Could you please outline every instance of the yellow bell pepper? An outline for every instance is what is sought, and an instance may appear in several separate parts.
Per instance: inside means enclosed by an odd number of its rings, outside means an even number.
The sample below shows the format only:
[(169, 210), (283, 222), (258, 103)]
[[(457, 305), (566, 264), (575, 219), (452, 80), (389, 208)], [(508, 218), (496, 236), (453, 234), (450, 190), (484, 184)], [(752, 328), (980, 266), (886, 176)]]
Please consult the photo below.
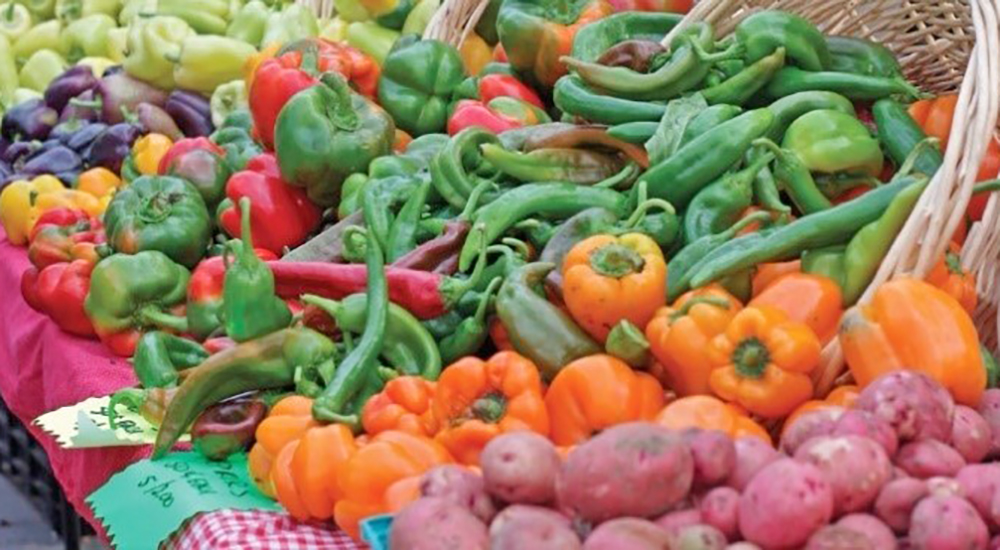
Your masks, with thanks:
[(67, 189), (39, 195), (31, 209), (29, 233), (37, 220), (44, 212), (56, 208), (69, 208), (82, 210), (95, 217), (103, 213), (99, 200), (91, 194), (73, 189)]
[(129, 28), (125, 27), (110, 30), (107, 39), (107, 45), (108, 49), (106, 53), (107, 57), (117, 64), (123, 63), (128, 49), (127, 45)]
[(483, 68), (492, 61), (493, 49), (485, 40), (476, 33), (472, 31), (467, 37), (460, 47), (460, 54), (467, 73), (471, 75), (478, 75)]
[(252, 86), (256, 70), (264, 61), (275, 57), (277, 53), (281, 48), (281, 44), (272, 44), (263, 48), (256, 54), (249, 57), (243, 65), (243, 73), (244, 79), (248, 93)]
[(143, 175), (156, 175), (161, 160), (173, 144), (172, 140), (166, 136), (161, 134), (151, 133), (136, 141), (132, 149), (133, 157), (136, 169)]
[(106, 69), (119, 63), (105, 57), (87, 57), (80, 59), (77, 63), (77, 65), (85, 65), (91, 68), (93, 73), (96, 78), (101, 78)]
[(77, 184), (77, 190), (87, 193), (99, 199), (109, 198), (123, 185), (123, 181), (114, 172), (102, 167), (90, 169), (80, 174)]
[(55, 177), (45, 174), (30, 181), (19, 180), (12, 183), (0, 193), (0, 220), (10, 242), (16, 245), (25, 245), (37, 215), (33, 220), (32, 215), (36, 201), (41, 197), (47, 194), (66, 190), (63, 184)]

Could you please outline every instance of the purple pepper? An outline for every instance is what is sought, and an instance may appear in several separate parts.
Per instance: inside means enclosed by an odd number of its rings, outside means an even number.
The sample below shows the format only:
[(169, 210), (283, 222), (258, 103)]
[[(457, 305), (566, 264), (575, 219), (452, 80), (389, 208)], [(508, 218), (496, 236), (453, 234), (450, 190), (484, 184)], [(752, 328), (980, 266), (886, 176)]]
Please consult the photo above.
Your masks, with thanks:
[(101, 166), (119, 174), (123, 162), (130, 152), (132, 144), (139, 138), (141, 131), (139, 127), (130, 123), (120, 123), (109, 127), (96, 138), (85, 154), (88, 166)]
[(87, 121), (98, 121), (101, 115), (101, 108), (94, 99), (94, 90), (89, 90), (70, 100), (62, 110), (59, 119), (60, 122), (67, 122), (76, 120)]
[(103, 123), (90, 123), (71, 135), (64, 141), (64, 145), (77, 152), (81, 153), (102, 133), (109, 127)]
[(41, 140), (46, 138), (58, 120), (58, 113), (52, 108), (47, 106), (42, 99), (33, 99), (16, 105), (6, 112), (0, 125), (0, 135), (9, 140)]
[(58, 145), (54, 147), (34, 156), (25, 163), (21, 169), (23, 172), (35, 175), (50, 173), (62, 173), (75, 171), (81, 168), (83, 164), (81, 158), (72, 150), (62, 145)]
[(185, 137), (173, 119), (166, 111), (159, 107), (148, 103), (142, 103), (138, 107), (136, 112), (139, 124), (149, 133), (158, 133), (166, 136), (173, 141), (177, 141)]
[(0, 156), (1, 158), (3, 154), (10, 145), (10, 143), (7, 139), (0, 137)]
[(0, 189), (11, 183), (15, 181), (22, 180), (28, 180), (32, 179), (30, 175), (20, 173), (11, 171), (13, 172), (3, 177), (3, 179), (0, 179)]
[(187, 137), (208, 136), (215, 130), (211, 120), (211, 111), (209, 101), (201, 95), (186, 91), (173, 91), (167, 99), (165, 110), (173, 119)]
[(56, 126), (55, 126), (49, 136), (49, 140), (57, 139), (60, 143), (65, 144), (69, 140), (71, 136), (75, 134), (91, 123), (89, 121), (77, 119), (61, 122)]
[(126, 121), (126, 113), (134, 112), (140, 103), (148, 103), (161, 107), (166, 103), (167, 93), (123, 73), (116, 73), (102, 78), (95, 89), (95, 101), (99, 101), (102, 114), (101, 119), (105, 122), (111, 124), (117, 124)]
[(9, 146), (0, 157), (0, 161), (7, 163), (16, 169), (20, 163), (22, 163), (24, 159), (35, 151), (41, 148), (41, 143), (36, 141), (18, 141)]
[(71, 99), (95, 88), (99, 81), (88, 66), (82, 65), (77, 65), (70, 68), (53, 80), (47, 88), (44, 94), (44, 99), (46, 104), (57, 111), (62, 111)]

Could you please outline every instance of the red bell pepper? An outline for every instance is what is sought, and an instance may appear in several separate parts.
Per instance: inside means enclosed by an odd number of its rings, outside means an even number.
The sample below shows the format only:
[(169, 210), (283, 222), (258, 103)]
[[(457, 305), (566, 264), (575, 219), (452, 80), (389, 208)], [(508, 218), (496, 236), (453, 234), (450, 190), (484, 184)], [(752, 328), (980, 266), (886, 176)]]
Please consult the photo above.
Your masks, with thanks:
[(22, 295), (31, 307), (49, 316), (62, 330), (80, 336), (93, 337), (97, 334), (83, 306), (90, 286), (90, 276), (95, 264), (87, 260), (75, 260), (68, 263), (56, 263), (48, 266), (40, 271), (33, 267), (23, 273), (21, 283)]
[(307, 39), (285, 47), (279, 55), (262, 63), (255, 71), (249, 94), (249, 104), (257, 135), (266, 147), (273, 150), (274, 146), (273, 138), (275, 123), (282, 107), (296, 93), (317, 83), (319, 75), (325, 72), (337, 72), (346, 78), (359, 93), (373, 99), (377, 97), (377, 88), (380, 70), (374, 60), (355, 48), (343, 44), (330, 42), (320, 39)]
[(49, 227), (64, 227), (73, 225), (83, 221), (97, 221), (84, 211), (79, 209), (64, 207), (60, 207), (47, 210), (41, 214), (34, 225), (29, 237), (29, 241), (33, 240), (38, 233)]
[(458, 102), (448, 122), (447, 130), (450, 135), (454, 135), (471, 126), (479, 126), (498, 134), (504, 131), (525, 126), (536, 125), (551, 120), (544, 112), (529, 103), (510, 97), (497, 97), (487, 103), (474, 100), (462, 100)]
[(208, 150), (221, 156), (225, 156), (225, 150), (211, 141), (206, 137), (197, 137), (195, 138), (187, 138), (179, 140), (172, 145), (160, 160), (157, 170), (158, 174), (163, 175), (167, 174), (168, 169), (175, 159), (193, 150), (200, 149)]
[(544, 109), (545, 105), (537, 93), (531, 88), (513, 76), (504, 74), (489, 74), (478, 79), (479, 100), (487, 103), (498, 97), (512, 97), (531, 104), (540, 109)]
[(38, 269), (43, 269), (53, 264), (72, 261), (78, 259), (87, 259), (94, 263), (99, 259), (96, 250), (97, 245), (105, 242), (105, 235), (100, 223), (95, 219), (91, 221), (81, 221), (74, 225), (62, 227), (53, 225), (49, 225), (33, 235), (28, 251), (28, 257), (34, 267)]
[[(188, 331), (194, 336), (199, 339), (207, 338), (221, 326), (221, 320), (219, 314), (222, 305), (226, 264), (225, 260), (221, 255), (202, 260), (193, 271), (187, 287), (186, 315), (188, 322)], [(254, 251), (258, 257), (266, 261), (277, 260), (277, 255), (268, 250), (255, 248)]]
[(304, 242), (308, 235), (318, 227), (321, 220), (321, 209), (309, 200), (305, 190), (288, 185), (281, 178), (276, 158), (273, 154), (262, 154), (250, 160), (244, 170), (233, 175), (226, 184), (226, 198), (218, 207), (218, 223), (226, 233), (235, 237), (240, 235), (241, 217), (238, 204), (242, 197), (251, 198), (251, 223), (255, 244), (259, 247), (280, 255), (286, 246), (292, 248)]

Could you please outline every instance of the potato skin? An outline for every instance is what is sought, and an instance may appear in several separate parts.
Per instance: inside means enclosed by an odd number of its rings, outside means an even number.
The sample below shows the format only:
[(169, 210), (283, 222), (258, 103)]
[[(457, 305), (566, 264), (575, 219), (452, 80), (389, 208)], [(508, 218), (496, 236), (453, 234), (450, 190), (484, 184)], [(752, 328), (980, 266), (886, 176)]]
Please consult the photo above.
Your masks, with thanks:
[(767, 443), (756, 437), (746, 436), (737, 438), (734, 442), (736, 457), (735, 465), (727, 480), (727, 485), (739, 491), (743, 491), (749, 481), (763, 468), (778, 459), (782, 456)]
[(740, 494), (734, 489), (730, 487), (717, 487), (704, 495), (699, 504), (699, 509), (702, 521), (706, 524), (718, 528), (728, 540), (735, 540), (738, 536), (738, 526)]
[(953, 398), (942, 386), (925, 374), (906, 370), (888, 373), (878, 378), (862, 390), (855, 408), (868, 411), (892, 426), (901, 442), (935, 439), (946, 443), (950, 440), (952, 422), (955, 406)]
[(859, 410), (849, 410), (839, 418), (831, 434), (836, 436), (847, 435), (855, 435), (869, 438), (879, 443), (884, 449), (890, 459), (896, 454), (899, 444), (898, 438), (892, 426), (869, 411)]
[(986, 549), (989, 542), (989, 533), (985, 523), (970, 503), (962, 498), (954, 496), (940, 496), (932, 495), (920, 501), (914, 509), (908, 534), (911, 547), (917, 550), (951, 550)]
[(424, 474), (420, 484), (421, 495), (425, 497), (439, 497), (460, 506), (467, 508), (478, 518), (488, 524), (498, 512), (491, 498), (486, 492), (482, 477), (469, 469), (456, 465), (449, 464), (435, 467)]
[(979, 404), (978, 411), (987, 423), (991, 431), (991, 441), (990, 448), (987, 458), (994, 459), (1000, 457), (1000, 389), (990, 389), (985, 392)]
[(479, 458), (486, 490), (489, 494), (502, 501), (514, 504), (546, 504), (555, 501), (555, 481), (561, 466), (561, 461), (555, 447), (546, 437), (530, 431), (521, 431), (506, 434), (496, 437), (485, 446)]
[(727, 543), (726, 537), (717, 529), (708, 525), (700, 524), (684, 528), (678, 535), (672, 537), (670, 546), (671, 550), (725, 550)]
[(796, 460), (813, 464), (821, 470), (832, 487), (834, 501), (834, 514), (837, 516), (867, 509), (876, 498), (882, 488), (892, 476), (892, 467), (882, 446), (870, 439), (858, 436), (836, 436), (815, 437), (801, 446), (795, 456)]
[(655, 524), (646, 520), (635, 518), (618, 518), (603, 523), (596, 528), (586, 540), (583, 546), (583, 550), (671, 550), (670, 536)]
[(811, 536), (805, 546), (804, 550), (877, 550), (870, 540), (862, 534), (845, 527), (831, 525), (822, 528)]
[(794, 422), (786, 427), (781, 436), (780, 448), (789, 456), (793, 456), (799, 447), (814, 437), (830, 435), (841, 417), (848, 411), (841, 407), (831, 407), (808, 412), (797, 417)]
[(746, 540), (757, 544), (766, 550), (777, 550), (801, 548), (813, 533), (830, 521), (833, 513), (833, 491), (821, 470), (814, 465), (784, 458), (770, 464), (763, 469), (750, 481), (740, 499), (739, 514), (740, 532)]
[(909, 530), (912, 511), (918, 502), (930, 493), (926, 481), (913, 478), (899, 478), (891, 481), (884, 486), (876, 500), (874, 508), (876, 516), (880, 519), (898, 535), (904, 534)]
[(499, 514), (489, 529), (491, 550), (519, 550), (533, 548), (553, 550), (578, 550), (583, 546), (568, 518), (548, 508), (526, 505), (512, 505)]
[(953, 448), (961, 454), (967, 463), (980, 463), (989, 453), (992, 446), (992, 431), (985, 418), (976, 411), (966, 406), (958, 405), (955, 410), (952, 427), (951, 442)]
[(715, 430), (703, 430), (695, 428), (684, 431), (682, 435), (689, 446), (694, 460), (694, 486), (698, 488), (708, 488), (713, 487), (724, 482), (735, 465), (736, 456), (735, 447), (731, 438), (723, 432)]
[(432, 497), (423, 497), (409, 504), (395, 515), (390, 534), (390, 547), (394, 550), (441, 550), (445, 549), (478, 550), (489, 550), (489, 538), (486, 526), (468, 510), (442, 498)]
[(955, 449), (937, 440), (921, 440), (906, 444), (899, 451), (896, 458), (896, 465), (915, 478), (926, 479), (939, 476), (954, 477), (965, 465), (965, 461)]
[(1000, 488), (1000, 464), (993, 463), (985, 464), (970, 464), (961, 469), (956, 476), (956, 480), (962, 488), (964, 497), (972, 504), (991, 529), (996, 530), (1000, 525), (1000, 508), (994, 510), (993, 503)]
[(896, 550), (898, 545), (895, 536), (890, 528), (877, 518), (870, 514), (850, 514), (840, 519), (835, 525), (847, 528), (862, 534), (871, 542), (875, 550)]
[(605, 431), (576, 448), (568, 457), (560, 470), (556, 484), (559, 507), (584, 520), (599, 522), (621, 517), (649, 518), (661, 515), (687, 496), (692, 484), (694, 472), (694, 462), (689, 448), (677, 433), (655, 424), (638, 422), (619, 425)]

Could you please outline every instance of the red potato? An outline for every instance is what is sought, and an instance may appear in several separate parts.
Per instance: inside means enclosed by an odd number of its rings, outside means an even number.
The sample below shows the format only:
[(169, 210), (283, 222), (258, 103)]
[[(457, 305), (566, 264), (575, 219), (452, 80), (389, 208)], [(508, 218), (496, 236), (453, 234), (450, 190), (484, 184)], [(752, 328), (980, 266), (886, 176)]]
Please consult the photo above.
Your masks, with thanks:
[(973, 409), (959, 404), (955, 409), (953, 420), (951, 438), (951, 444), (968, 463), (979, 463), (989, 454), (992, 444), (992, 432), (990, 426), (981, 414)]
[(646, 520), (635, 518), (619, 518), (602, 523), (592, 532), (583, 545), (583, 550), (672, 550), (670, 543), (670, 536), (655, 524)]
[(761, 550), (761, 548), (755, 544), (743, 541), (745, 542), (738, 542), (730, 545), (726, 547), (726, 550)]
[(991, 444), (987, 458), (995, 458), (1000, 457), (1000, 389), (990, 389), (985, 391), (978, 407), (978, 411), (990, 428), (991, 434)]
[(781, 457), (780, 453), (758, 437), (745, 436), (737, 438), (734, 442), (734, 446), (736, 454), (736, 461), (733, 470), (730, 474), (726, 484), (741, 492), (754, 476), (763, 468)]
[(557, 478), (556, 488), (560, 507), (587, 521), (598, 522), (620, 517), (654, 517), (662, 514), (687, 496), (693, 480), (694, 466), (690, 450), (678, 434), (656, 424), (637, 422), (614, 426), (579, 446), (569, 454)]
[(876, 500), (874, 506), (875, 514), (879, 518), (897, 534), (904, 534), (909, 530), (911, 514), (918, 502), (929, 494), (929, 490), (925, 481), (912, 478), (902, 478), (891, 481), (885, 485)]
[(423, 497), (414, 501), (397, 513), (393, 521), (390, 536), (390, 547), (394, 550), (440, 550), (444, 548), (452, 548), (466, 550), (489, 550), (489, 538), (486, 525), (466, 509), (442, 498), (432, 497)]
[(882, 446), (873, 440), (854, 435), (840, 437), (826, 436), (813, 438), (800, 447), (795, 455), (796, 460), (813, 464), (821, 470), (832, 489), (834, 501), (834, 516), (866, 510), (877, 497), (881, 488), (890, 480), (892, 473), (892, 467)]
[(491, 495), (504, 502), (515, 504), (545, 504), (555, 501), (555, 481), (561, 466), (560, 458), (554, 446), (548, 438), (531, 431), (519, 431), (499, 436), (491, 440), (483, 449), (480, 460), (486, 491)]
[(928, 490), (930, 495), (939, 496), (956, 496), (964, 498), (964, 491), (956, 479), (942, 476), (937, 476), (926, 480)]
[(898, 438), (892, 426), (872, 413), (864, 410), (849, 410), (838, 419), (831, 434), (836, 436), (847, 435), (855, 435), (869, 438), (879, 443), (884, 449), (890, 460), (898, 450)]
[(959, 471), (955, 478), (962, 489), (964, 496), (976, 509), (985, 520), (990, 528), (995, 531), (1000, 527), (1000, 517), (992, 512), (994, 499), (1000, 489), (1000, 464), (990, 463), (988, 464), (971, 464), (964, 467)]
[(840, 519), (835, 525), (846, 528), (862, 534), (867, 538), (875, 550), (896, 550), (898, 545), (895, 536), (890, 528), (884, 523), (873, 515), (867, 514), (850, 514)]
[(496, 507), (484, 487), (483, 477), (464, 467), (456, 465), (442, 465), (429, 470), (422, 478), (420, 486), (421, 495), (425, 497), (438, 497), (468, 509), (478, 518), (485, 523), (492, 521), (497, 512)]
[(896, 465), (914, 477), (924, 479), (937, 476), (954, 477), (965, 465), (965, 461), (955, 449), (939, 441), (931, 439), (926, 439), (909, 443), (900, 448), (896, 458)]
[(868, 538), (862, 534), (846, 527), (831, 525), (823, 528), (817, 531), (810, 537), (803, 550), (878, 550)]
[(687, 509), (670, 512), (655, 520), (656, 525), (672, 536), (676, 537), (685, 529), (692, 526), (702, 524), (702, 518), (698, 509)]
[(990, 540), (989, 549), (990, 550), (1000, 550), (1000, 535), (994, 537)]
[(725, 550), (727, 543), (726, 537), (717, 529), (708, 525), (695, 525), (683, 529), (678, 535), (671, 538), (670, 550)]
[(910, 545), (914, 550), (985, 550), (989, 542), (989, 533), (986, 525), (973, 506), (963, 498), (952, 496), (929, 496), (918, 503), (913, 512), (908, 536)]
[(833, 491), (821, 470), (813, 465), (786, 458), (773, 462), (761, 470), (750, 482), (741, 496), (739, 508), (739, 522), (740, 532), (746, 540), (759, 545), (765, 550), (776, 550), (801, 548), (815, 531), (830, 522), (833, 512)]
[(490, 550), (521, 550), (531, 548), (543, 548), (553, 550), (578, 550), (583, 546), (568, 518), (550, 509), (537, 506), (515, 504), (508, 507), (498, 515), (489, 528)]
[(720, 431), (712, 430), (691, 429), (683, 431), (682, 436), (690, 447), (694, 463), (694, 486), (704, 488), (713, 487), (725, 481), (734, 466), (736, 458), (735, 448), (731, 437)]
[(841, 407), (831, 407), (808, 412), (797, 417), (794, 422), (785, 428), (781, 436), (780, 449), (790, 456), (794, 455), (798, 448), (807, 441), (815, 437), (830, 435), (833, 431), (839, 419), (847, 410)]
[(913, 371), (894, 371), (878, 378), (862, 390), (855, 408), (868, 411), (892, 426), (901, 442), (929, 439), (934, 439), (947, 442), (950, 438), (952, 421), (955, 405), (951, 396), (941, 385), (925, 374)]
[(699, 511), (703, 522), (720, 530), (728, 540), (734, 540), (738, 535), (738, 515), (740, 494), (732, 487), (718, 487), (705, 494), (699, 504)]

